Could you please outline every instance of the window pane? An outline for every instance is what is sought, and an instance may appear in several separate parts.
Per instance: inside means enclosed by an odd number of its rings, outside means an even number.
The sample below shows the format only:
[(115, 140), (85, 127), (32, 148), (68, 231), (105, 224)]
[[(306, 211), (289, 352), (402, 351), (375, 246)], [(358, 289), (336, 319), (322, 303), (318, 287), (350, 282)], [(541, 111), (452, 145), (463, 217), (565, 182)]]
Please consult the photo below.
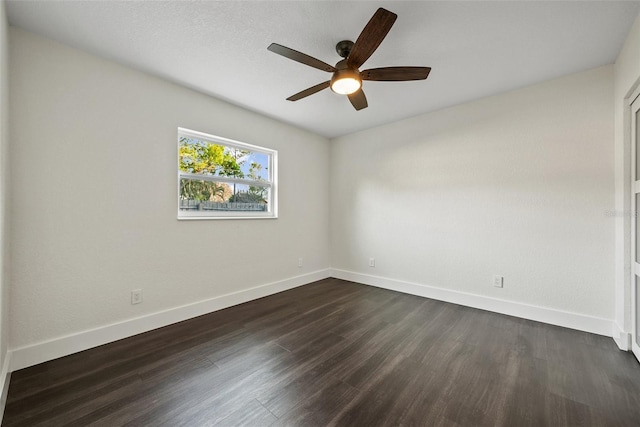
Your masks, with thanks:
[(235, 211), (258, 212), (265, 212), (269, 210), (268, 202), (270, 189), (266, 187), (252, 186), (240, 184), (206, 181), (180, 178), (180, 210), (185, 211)]
[(273, 169), (277, 163), (277, 151), (267, 148), (236, 141), (183, 128), (178, 128), (178, 176), (179, 186), (178, 209), (178, 219), (237, 218), (277, 218), (277, 204), (275, 186), (277, 171)]
[(247, 149), (237, 148), (189, 137), (181, 136), (179, 140), (179, 167), (181, 171), (188, 173), (241, 178), (259, 180), (270, 181), (269, 160), (269, 155), (264, 153), (251, 151)]
[(252, 152), (248, 156), (246, 164), (243, 167), (245, 173), (247, 178), (257, 180), (271, 181), (270, 177), (269, 164), (269, 157), (266, 153)]

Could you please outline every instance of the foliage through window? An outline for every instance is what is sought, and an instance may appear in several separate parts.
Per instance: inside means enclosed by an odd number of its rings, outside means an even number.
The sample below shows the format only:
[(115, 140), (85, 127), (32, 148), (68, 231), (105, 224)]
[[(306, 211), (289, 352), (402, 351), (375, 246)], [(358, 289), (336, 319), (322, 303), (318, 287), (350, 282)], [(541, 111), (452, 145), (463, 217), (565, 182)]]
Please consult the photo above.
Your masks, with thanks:
[(275, 179), (277, 151), (181, 128), (178, 129), (178, 178), (179, 184), (178, 207), (178, 218), (229, 218), (266, 217), (273, 218), (277, 216)]

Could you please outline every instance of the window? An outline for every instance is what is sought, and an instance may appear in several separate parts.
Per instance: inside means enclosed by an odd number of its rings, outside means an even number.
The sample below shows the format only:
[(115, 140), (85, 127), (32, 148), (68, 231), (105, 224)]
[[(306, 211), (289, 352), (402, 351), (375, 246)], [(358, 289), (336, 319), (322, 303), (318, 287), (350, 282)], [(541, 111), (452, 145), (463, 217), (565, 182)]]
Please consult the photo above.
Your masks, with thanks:
[(180, 128), (178, 128), (178, 219), (241, 218), (277, 218), (276, 178), (277, 151), (198, 132)]

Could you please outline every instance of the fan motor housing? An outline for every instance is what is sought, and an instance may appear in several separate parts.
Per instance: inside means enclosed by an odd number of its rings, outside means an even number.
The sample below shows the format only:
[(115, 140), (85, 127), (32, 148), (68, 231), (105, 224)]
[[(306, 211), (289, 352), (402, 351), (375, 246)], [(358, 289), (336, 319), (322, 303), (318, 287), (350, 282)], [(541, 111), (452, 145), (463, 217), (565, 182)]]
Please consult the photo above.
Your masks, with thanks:
[(343, 58), (347, 58), (349, 55), (355, 43), (349, 40), (344, 40), (339, 42), (336, 45), (336, 53)]

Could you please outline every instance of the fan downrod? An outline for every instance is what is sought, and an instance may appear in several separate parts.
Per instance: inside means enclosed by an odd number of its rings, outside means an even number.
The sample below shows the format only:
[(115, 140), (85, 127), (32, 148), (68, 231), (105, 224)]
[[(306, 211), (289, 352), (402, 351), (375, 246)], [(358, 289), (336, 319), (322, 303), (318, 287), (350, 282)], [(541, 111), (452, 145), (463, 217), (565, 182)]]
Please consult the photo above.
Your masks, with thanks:
[(348, 57), (355, 43), (349, 40), (344, 40), (339, 42), (336, 45), (336, 51), (340, 57), (344, 58)]

